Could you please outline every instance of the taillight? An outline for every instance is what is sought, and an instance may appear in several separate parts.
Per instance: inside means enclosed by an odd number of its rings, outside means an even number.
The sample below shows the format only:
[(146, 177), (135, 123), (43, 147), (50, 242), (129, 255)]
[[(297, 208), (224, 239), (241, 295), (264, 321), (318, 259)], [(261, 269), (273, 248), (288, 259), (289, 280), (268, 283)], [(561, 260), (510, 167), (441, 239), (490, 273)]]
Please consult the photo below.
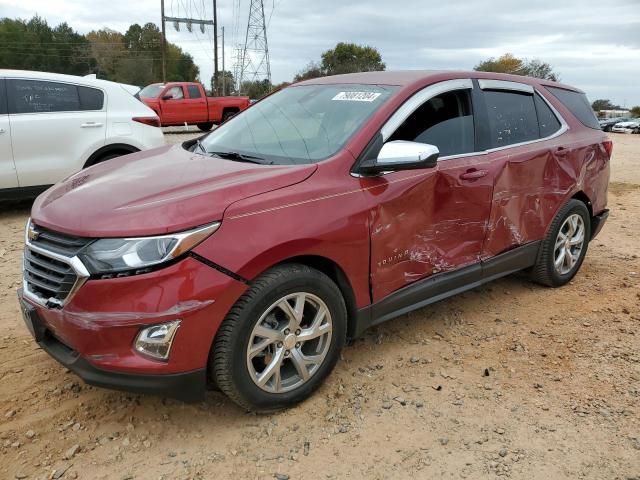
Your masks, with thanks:
[(612, 155), (613, 143), (611, 140), (606, 140), (602, 143), (608, 155), (609, 159), (610, 159)]
[(161, 127), (160, 120), (157, 116), (153, 116), (151, 117), (133, 117), (132, 120), (147, 125), (155, 127)]

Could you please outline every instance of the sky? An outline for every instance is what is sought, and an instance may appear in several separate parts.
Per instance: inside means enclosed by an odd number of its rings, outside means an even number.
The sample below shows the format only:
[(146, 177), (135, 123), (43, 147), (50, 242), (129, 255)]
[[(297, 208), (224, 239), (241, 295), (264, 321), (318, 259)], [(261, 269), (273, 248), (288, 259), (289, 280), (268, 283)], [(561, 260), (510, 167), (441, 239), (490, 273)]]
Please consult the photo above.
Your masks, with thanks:
[[(366, 0), (264, 0), (273, 83), (288, 81), (311, 61), (319, 61), (321, 53), (341, 41), (370, 45), (379, 49), (388, 70), (413, 69), (438, 69), (469, 70), (481, 60), (508, 52), (522, 58), (537, 58), (551, 64), (563, 82), (580, 88), (586, 92), (590, 100), (605, 98), (623, 106), (640, 105), (640, 0), (618, 0), (607, 2), (600, 0), (438, 0)], [(123, 32), (133, 23), (160, 22), (160, 0), (0, 0), (0, 17), (25, 18), (38, 14), (54, 26), (63, 21), (81, 33), (106, 27)], [(244, 42), (250, 0), (218, 0), (218, 24), (225, 27), (225, 68), (232, 70), (234, 47)], [(189, 34), (183, 25), (179, 33), (168, 23), (167, 39), (192, 54), (206, 84), (213, 71), (212, 31), (208, 30), (203, 34), (196, 28)], [(165, 0), (166, 15), (212, 17), (212, 0)]]

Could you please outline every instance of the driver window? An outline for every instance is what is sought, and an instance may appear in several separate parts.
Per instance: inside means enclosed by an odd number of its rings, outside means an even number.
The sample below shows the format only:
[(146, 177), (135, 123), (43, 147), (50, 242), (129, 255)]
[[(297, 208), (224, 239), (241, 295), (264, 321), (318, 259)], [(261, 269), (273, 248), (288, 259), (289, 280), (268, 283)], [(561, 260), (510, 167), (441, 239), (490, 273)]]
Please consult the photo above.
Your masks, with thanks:
[(174, 86), (167, 90), (166, 95), (172, 95), (174, 100), (175, 99), (183, 99), (184, 97), (183, 90), (181, 86)]
[(409, 116), (392, 135), (389, 140), (405, 140), (435, 145), (440, 150), (440, 157), (474, 152), (474, 128), (471, 104), (470, 90), (465, 89), (446, 92), (436, 96), (427, 101)]

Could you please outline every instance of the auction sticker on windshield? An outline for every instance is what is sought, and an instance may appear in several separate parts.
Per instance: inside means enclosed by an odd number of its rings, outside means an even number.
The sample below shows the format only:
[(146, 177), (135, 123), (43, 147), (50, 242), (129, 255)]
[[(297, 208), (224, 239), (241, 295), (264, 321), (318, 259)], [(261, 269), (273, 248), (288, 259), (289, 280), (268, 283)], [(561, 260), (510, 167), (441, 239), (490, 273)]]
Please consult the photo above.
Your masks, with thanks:
[(378, 92), (364, 92), (350, 91), (348, 92), (340, 92), (333, 97), (332, 100), (337, 101), (349, 101), (368, 102), (372, 102), (382, 94)]

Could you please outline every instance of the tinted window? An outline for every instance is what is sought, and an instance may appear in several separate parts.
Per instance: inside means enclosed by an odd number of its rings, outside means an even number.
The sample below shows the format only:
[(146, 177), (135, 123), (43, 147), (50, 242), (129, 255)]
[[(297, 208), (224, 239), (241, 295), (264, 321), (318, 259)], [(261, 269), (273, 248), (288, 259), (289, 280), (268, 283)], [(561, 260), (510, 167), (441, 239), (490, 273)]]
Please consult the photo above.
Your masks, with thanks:
[(102, 91), (94, 88), (79, 86), (78, 90), (80, 101), (81, 110), (101, 110), (103, 107), (104, 99), (104, 95)]
[(194, 85), (189, 85), (188, 87), (189, 97), (192, 98), (200, 98), (201, 96), (198, 86)]
[(8, 80), (8, 92), (10, 109), (11, 113), (27, 113), (77, 111), (80, 110), (80, 103), (78, 93), (76, 86), (62, 83), (34, 80)]
[(539, 138), (539, 131), (533, 95), (508, 91), (497, 91), (485, 90), (484, 94), (488, 112), (490, 141), (491, 148), (501, 147), (537, 139)]
[(6, 114), (7, 112), (7, 102), (5, 88), (5, 80), (1, 78), (0, 79), (0, 114)]
[(304, 164), (317, 162), (333, 155), (366, 123), (367, 119), (389, 99), (398, 87), (356, 84), (306, 85), (288, 87), (263, 99), (224, 124), (202, 139), (203, 147), (210, 152), (233, 151), (264, 158), (276, 164)]
[(178, 86), (177, 86), (169, 88), (165, 94), (166, 95), (172, 95), (174, 100), (175, 99), (183, 99), (184, 95), (182, 87)]
[(407, 118), (403, 124), (395, 131), (389, 140), (403, 140), (412, 141), (434, 145), (438, 147), (441, 157), (474, 152), (474, 128), (469, 90), (459, 90), (445, 93), (432, 98), (426, 102)]
[(600, 129), (600, 127), (596, 117), (584, 93), (576, 92), (555, 87), (546, 87), (555, 97), (559, 99), (568, 110), (582, 123), (589, 128)]
[(537, 94), (535, 96), (535, 105), (538, 117), (540, 132), (540, 137), (543, 138), (547, 137), (558, 131), (562, 125), (547, 103)]

